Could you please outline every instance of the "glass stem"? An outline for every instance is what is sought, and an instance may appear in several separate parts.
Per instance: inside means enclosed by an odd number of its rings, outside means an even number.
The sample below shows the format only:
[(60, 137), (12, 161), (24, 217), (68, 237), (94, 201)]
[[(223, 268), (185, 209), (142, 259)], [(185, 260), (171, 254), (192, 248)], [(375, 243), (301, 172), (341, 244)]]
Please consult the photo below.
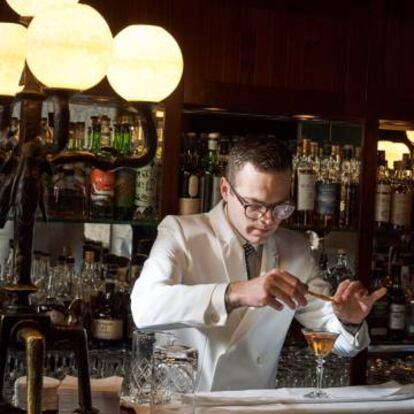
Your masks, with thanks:
[(317, 359), (316, 374), (316, 379), (317, 383), (316, 386), (318, 394), (322, 389), (323, 374), (324, 368), (324, 364), (325, 360), (321, 357), (318, 357)]

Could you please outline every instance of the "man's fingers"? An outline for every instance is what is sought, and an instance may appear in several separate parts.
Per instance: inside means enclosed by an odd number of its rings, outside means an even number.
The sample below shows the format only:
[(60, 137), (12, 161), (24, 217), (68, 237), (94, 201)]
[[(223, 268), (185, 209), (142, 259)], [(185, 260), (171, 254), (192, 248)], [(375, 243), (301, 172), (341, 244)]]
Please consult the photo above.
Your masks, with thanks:
[(279, 311), (283, 310), (284, 307), (282, 303), (275, 299), (273, 299), (269, 302), (268, 306), (270, 306), (276, 310)]
[(273, 281), (277, 282), (278, 285), (282, 279), (282, 281), (283, 281), (292, 287), (303, 295), (305, 295), (306, 294), (308, 290), (308, 286), (304, 283), (303, 283), (296, 277), (287, 272), (284, 271), (280, 269), (273, 269), (270, 273)]
[(368, 296), (371, 301), (372, 299), (372, 303), (382, 298), (387, 292), (387, 288), (383, 287), (380, 288), (374, 291)]
[[(293, 304), (293, 308), (288, 302), (284, 301), (292, 309), (296, 309), (297, 305), (304, 306), (308, 303), (304, 295), (303, 290), (302, 284), (299, 280), (298, 283), (288, 283), (283, 279), (275, 280), (273, 279), (271, 283), (271, 289), (276, 292), (280, 292), (288, 297)], [(277, 294), (274, 296), (278, 296)]]
[(350, 279), (346, 279), (339, 284), (335, 293), (335, 298), (340, 298), (342, 295), (346, 290), (351, 282), (351, 280)]
[(272, 284), (270, 288), (271, 292), (271, 295), (280, 301), (284, 302), (291, 309), (296, 309), (296, 304), (292, 299), (289, 294), (284, 291), (280, 288)]

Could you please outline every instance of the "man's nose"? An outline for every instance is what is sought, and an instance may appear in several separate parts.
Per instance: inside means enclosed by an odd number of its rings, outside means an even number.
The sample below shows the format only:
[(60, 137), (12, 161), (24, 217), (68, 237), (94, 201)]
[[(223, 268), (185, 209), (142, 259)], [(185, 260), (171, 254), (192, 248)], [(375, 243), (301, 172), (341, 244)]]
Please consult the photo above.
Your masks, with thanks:
[(266, 224), (271, 224), (275, 222), (275, 219), (273, 215), (272, 209), (267, 209), (266, 213), (261, 217), (261, 221)]

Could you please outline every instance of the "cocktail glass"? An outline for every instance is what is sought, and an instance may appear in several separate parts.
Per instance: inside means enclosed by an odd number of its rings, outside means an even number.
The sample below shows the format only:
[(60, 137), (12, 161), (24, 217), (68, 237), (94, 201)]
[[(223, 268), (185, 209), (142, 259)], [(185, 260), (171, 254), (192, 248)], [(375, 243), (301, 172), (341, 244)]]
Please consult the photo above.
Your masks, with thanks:
[(305, 397), (317, 399), (320, 398), (330, 398), (330, 395), (322, 389), (325, 358), (332, 350), (339, 333), (321, 329), (310, 329), (304, 328), (302, 331), (310, 348), (315, 355), (317, 364), (316, 369), (316, 389), (305, 395)]

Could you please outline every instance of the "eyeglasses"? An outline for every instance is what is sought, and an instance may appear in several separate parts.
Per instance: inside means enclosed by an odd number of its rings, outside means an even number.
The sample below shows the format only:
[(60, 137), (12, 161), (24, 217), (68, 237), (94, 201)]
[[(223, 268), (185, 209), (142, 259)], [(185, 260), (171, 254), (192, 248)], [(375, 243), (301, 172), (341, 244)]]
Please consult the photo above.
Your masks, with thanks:
[(227, 180), (231, 190), (234, 194), (240, 203), (244, 208), (245, 212), (245, 216), (250, 219), (255, 220), (259, 219), (266, 215), (269, 210), (271, 210), (272, 216), (275, 219), (280, 220), (284, 220), (291, 216), (295, 209), (295, 206), (289, 201), (278, 203), (271, 205), (248, 203), (234, 188), (228, 179)]

